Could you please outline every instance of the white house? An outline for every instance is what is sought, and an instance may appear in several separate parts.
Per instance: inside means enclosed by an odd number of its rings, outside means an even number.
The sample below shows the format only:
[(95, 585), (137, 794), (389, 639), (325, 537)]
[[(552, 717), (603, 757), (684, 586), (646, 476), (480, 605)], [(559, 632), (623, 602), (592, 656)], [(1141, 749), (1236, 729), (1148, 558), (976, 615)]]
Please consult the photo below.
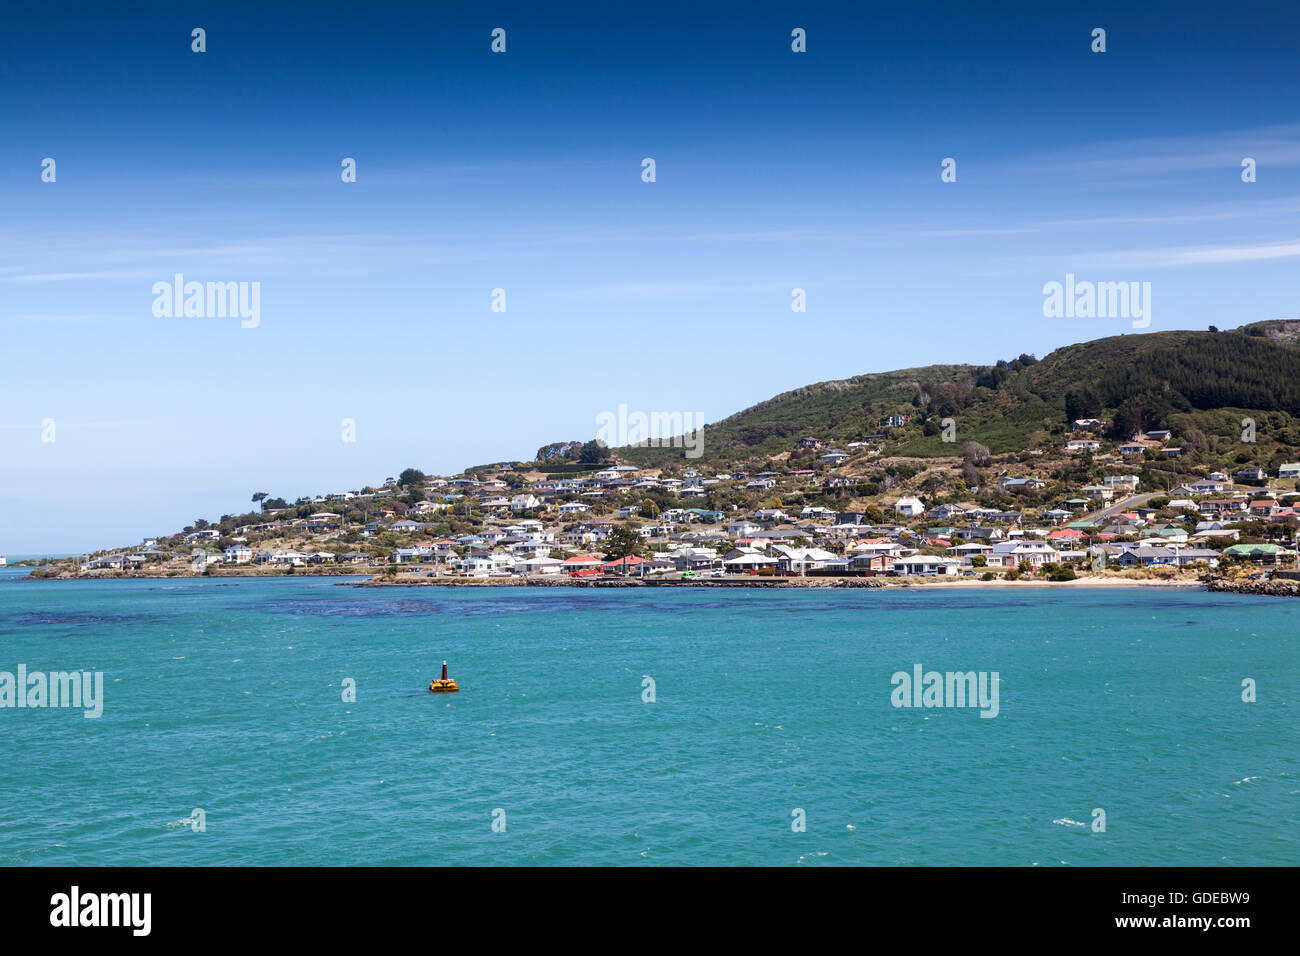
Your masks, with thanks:
[(922, 514), (924, 511), (924, 507), (921, 501), (915, 497), (911, 496), (904, 496), (897, 501), (894, 506), (894, 511), (899, 514), (912, 517)]
[(1034, 567), (1059, 560), (1059, 554), (1051, 544), (1041, 541), (1020, 540), (995, 543), (987, 556), (988, 566), (994, 567), (1016, 568), (1022, 560)]
[(914, 556), (894, 559), (893, 570), (901, 575), (910, 576), (949, 576), (957, 574), (960, 564), (957, 559), (949, 557), (939, 557), (927, 555), (914, 555)]
[(774, 557), (767, 556), (755, 548), (743, 547), (734, 549), (725, 556), (723, 563), (725, 568), (728, 572), (737, 573), (747, 573), (758, 570), (776, 568), (779, 561)]
[(245, 564), (251, 562), (253, 557), (253, 553), (250, 548), (245, 545), (237, 544), (225, 549), (223, 558), (226, 563), (241, 564)]
[(779, 569), (789, 573), (799, 574), (807, 571), (825, 567), (828, 562), (835, 562), (839, 560), (835, 554), (818, 548), (799, 548), (783, 545), (776, 545), (771, 548), (777, 559)]

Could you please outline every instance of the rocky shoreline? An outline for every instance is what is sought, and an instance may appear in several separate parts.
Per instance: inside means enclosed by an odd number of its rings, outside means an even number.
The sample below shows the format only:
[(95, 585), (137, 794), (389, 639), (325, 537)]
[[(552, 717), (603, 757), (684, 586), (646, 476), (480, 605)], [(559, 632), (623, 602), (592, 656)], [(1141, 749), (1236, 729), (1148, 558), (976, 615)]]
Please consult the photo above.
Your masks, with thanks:
[(1206, 582), (1206, 591), (1285, 597), (1300, 597), (1300, 581), (1275, 579), (1273, 580), (1237, 581), (1215, 578)]

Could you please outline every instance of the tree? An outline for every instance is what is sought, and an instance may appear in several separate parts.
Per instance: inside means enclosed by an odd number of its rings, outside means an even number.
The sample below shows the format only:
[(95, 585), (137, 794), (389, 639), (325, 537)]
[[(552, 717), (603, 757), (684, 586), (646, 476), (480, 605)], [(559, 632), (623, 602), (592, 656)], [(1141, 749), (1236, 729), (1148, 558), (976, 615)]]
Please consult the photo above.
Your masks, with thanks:
[(423, 484), (427, 480), (427, 476), (420, 470), (413, 468), (407, 468), (401, 472), (398, 479), (398, 483), (403, 486), (410, 486)]
[(660, 516), (660, 510), (658, 505), (653, 499), (646, 497), (642, 502), (640, 506), (640, 510), (643, 515), (652, 519)]
[(581, 443), (576, 441), (561, 441), (542, 446), (536, 451), (535, 460), (541, 462), (553, 460), (572, 460), (578, 456), (582, 447)]
[(586, 464), (596, 464), (607, 460), (610, 456), (608, 448), (599, 439), (592, 439), (582, 445), (579, 455), (579, 460)]
[(269, 496), (267, 492), (255, 492), (251, 498), (251, 502), (256, 503), (260, 502)]
[(615, 526), (606, 541), (605, 552), (606, 560), (615, 560), (629, 556), (639, 556), (643, 546), (640, 535), (627, 524)]

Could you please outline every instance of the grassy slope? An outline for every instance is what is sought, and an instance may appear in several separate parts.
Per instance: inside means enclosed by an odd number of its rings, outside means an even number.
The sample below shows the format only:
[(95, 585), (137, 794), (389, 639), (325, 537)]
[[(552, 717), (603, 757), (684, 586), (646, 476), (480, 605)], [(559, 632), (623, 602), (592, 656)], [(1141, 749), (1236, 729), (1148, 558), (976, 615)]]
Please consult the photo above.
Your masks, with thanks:
[[(1032, 448), (1064, 423), (1066, 392), (1090, 389), (1102, 403), (1095, 414), (1106, 415), (1131, 396), (1152, 392), (1169, 401), (1184, 427), (1213, 425), (1216, 431), (1245, 414), (1273, 415), (1274, 430), (1290, 426), (1300, 414), (1300, 322), (1256, 323), (1263, 335), (1246, 335), (1246, 329), (1227, 332), (1174, 331), (1112, 337), (1060, 348), (1032, 367), (1015, 372), (996, 389), (973, 387), (981, 367), (962, 365), (943, 365), (858, 376), (851, 379), (819, 383), (784, 393), (705, 428), (705, 455), (697, 464), (720, 466), (790, 451), (798, 439), (809, 434), (840, 446), (876, 431), (880, 417), (897, 412), (917, 413), (913, 397), (944, 383), (955, 383), (969, 394), (969, 403), (956, 414), (958, 441), (975, 440), (997, 453)], [(890, 454), (918, 456), (954, 455), (959, 449), (912, 426), (891, 434)], [(681, 461), (681, 451), (672, 449), (618, 448), (616, 457), (641, 465)], [(1215, 418), (1210, 409), (1234, 410)]]

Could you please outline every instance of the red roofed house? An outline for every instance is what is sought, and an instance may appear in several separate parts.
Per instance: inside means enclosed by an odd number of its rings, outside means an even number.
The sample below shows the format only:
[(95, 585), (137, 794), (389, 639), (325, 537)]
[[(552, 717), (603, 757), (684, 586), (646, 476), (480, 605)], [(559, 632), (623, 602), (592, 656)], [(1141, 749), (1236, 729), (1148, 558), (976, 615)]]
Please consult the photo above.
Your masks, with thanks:
[(635, 556), (627, 556), (613, 561), (606, 562), (603, 570), (607, 573), (618, 573), (626, 575), (632, 573), (639, 565), (643, 565), (648, 563), (645, 559)]

